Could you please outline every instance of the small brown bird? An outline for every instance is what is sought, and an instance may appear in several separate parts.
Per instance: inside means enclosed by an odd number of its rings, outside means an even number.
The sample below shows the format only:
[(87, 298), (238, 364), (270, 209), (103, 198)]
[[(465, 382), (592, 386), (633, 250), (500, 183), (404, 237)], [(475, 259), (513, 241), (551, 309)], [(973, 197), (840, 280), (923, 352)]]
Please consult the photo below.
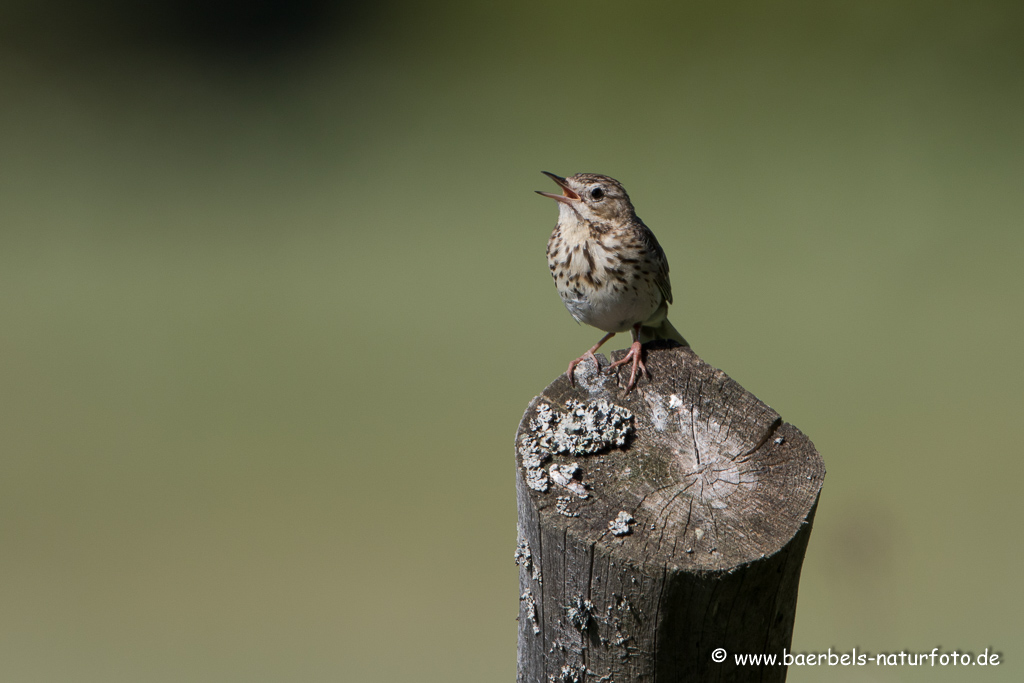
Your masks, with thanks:
[(648, 374), (641, 357), (641, 343), (656, 339), (669, 339), (689, 345), (667, 319), (667, 309), (672, 300), (667, 258), (652, 231), (638, 218), (626, 192), (619, 182), (609, 176), (580, 173), (567, 178), (544, 172), (562, 188), (562, 194), (536, 192), (559, 202), (559, 219), (547, 245), (548, 264), (560, 296), (575, 320), (608, 332), (597, 344), (569, 364), (567, 374), (571, 384), (575, 367), (589, 357), (601, 371), (594, 353), (616, 333), (631, 330), (633, 342), (626, 356), (611, 365), (610, 369), (632, 362), (632, 368), (626, 392), (635, 386), (638, 371)]

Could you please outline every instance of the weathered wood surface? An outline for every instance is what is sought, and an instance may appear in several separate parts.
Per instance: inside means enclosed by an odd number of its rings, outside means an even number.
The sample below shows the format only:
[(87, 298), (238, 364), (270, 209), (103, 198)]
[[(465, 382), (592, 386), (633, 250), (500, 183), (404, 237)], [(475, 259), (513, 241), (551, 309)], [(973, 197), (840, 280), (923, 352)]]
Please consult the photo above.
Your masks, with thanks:
[[(704, 363), (688, 348), (660, 342), (645, 345), (645, 358), (652, 380), (643, 379), (629, 396), (622, 393), (628, 371), (595, 373), (591, 362), (577, 368), (575, 389), (562, 375), (528, 405), (516, 439), (520, 585), (518, 680), (526, 683), (575, 682), (784, 681), (786, 667), (736, 667), (732, 654), (779, 653), (790, 646), (801, 566), (825, 469), (821, 458), (808, 438), (722, 372)], [(728, 657), (720, 664), (711, 659), (714, 649), (723, 647)]]

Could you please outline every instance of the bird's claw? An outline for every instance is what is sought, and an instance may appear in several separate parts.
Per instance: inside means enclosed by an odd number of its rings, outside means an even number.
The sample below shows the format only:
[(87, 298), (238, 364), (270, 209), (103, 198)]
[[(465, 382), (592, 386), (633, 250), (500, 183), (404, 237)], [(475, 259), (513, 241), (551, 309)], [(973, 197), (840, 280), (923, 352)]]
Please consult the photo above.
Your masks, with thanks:
[(601, 372), (600, 364), (592, 351), (588, 351), (582, 356), (570, 362), (566, 373), (571, 386), (575, 386), (574, 379), (574, 371), (575, 367), (588, 358), (593, 359), (597, 373)]
[(635, 387), (638, 368), (642, 375), (650, 379), (650, 376), (641, 357), (641, 343), (638, 341), (634, 341), (626, 355), (621, 359), (613, 363), (609, 366), (609, 371), (632, 361), (632, 366), (629, 381), (624, 392), (627, 394)]

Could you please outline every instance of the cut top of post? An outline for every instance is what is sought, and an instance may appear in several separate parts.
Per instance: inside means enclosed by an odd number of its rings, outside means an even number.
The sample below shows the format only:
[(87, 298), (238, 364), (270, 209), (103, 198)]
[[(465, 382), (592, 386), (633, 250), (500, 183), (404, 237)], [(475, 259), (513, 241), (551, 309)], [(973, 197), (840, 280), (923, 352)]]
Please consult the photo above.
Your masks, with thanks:
[(609, 372), (597, 373), (589, 362), (577, 368), (575, 388), (562, 375), (529, 404), (516, 436), (517, 464), (530, 490), (530, 501), (546, 524), (563, 525), (567, 532), (582, 541), (607, 546), (609, 550), (654, 568), (672, 567), (701, 571), (721, 571), (777, 553), (807, 520), (819, 494), (825, 472), (824, 463), (809, 438), (725, 374), (702, 361), (691, 349), (666, 343), (645, 345), (645, 359), (652, 380), (642, 380), (630, 394), (624, 394), (622, 378)]

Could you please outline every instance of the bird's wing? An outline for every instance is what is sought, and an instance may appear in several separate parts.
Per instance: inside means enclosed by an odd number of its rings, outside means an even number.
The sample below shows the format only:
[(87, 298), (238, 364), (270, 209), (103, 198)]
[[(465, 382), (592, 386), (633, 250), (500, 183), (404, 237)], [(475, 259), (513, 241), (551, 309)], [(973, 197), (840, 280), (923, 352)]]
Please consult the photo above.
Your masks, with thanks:
[(667, 259), (663, 258), (662, 261), (662, 267), (659, 272), (657, 282), (658, 286), (661, 291), (665, 301), (671, 304), (673, 301), (670, 280), (668, 270), (668, 264)]
[(662, 294), (665, 301), (671, 304), (673, 300), (669, 275), (669, 266), (667, 258), (664, 251), (658, 242), (654, 234), (642, 221), (638, 221), (641, 227), (640, 234), (642, 240), (650, 251), (652, 256), (652, 261), (656, 264), (657, 270), (657, 277), (656, 282)]

